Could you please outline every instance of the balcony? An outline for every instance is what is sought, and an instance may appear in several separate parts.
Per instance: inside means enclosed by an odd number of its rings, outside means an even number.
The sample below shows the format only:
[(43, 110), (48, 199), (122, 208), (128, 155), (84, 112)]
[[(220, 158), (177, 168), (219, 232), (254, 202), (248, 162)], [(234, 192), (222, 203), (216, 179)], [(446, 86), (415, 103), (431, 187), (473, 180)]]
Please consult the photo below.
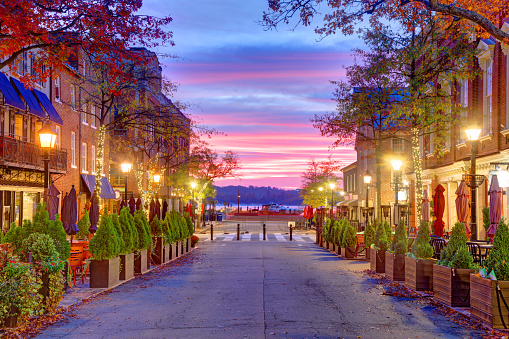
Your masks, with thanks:
[[(0, 138), (0, 165), (21, 168), (44, 171), (43, 158), (43, 149), (37, 144), (21, 140), (14, 137), (2, 135)], [(50, 151), (50, 158), (49, 167), (51, 172), (64, 174), (66, 173), (67, 157), (67, 153), (65, 149), (57, 150), (55, 149)]]

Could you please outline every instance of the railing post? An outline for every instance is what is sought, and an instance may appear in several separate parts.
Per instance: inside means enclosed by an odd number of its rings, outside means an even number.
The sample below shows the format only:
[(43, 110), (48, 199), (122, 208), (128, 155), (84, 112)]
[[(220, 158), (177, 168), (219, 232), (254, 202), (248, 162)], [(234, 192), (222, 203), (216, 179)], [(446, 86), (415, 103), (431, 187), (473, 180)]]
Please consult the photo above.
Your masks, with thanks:
[(211, 242), (213, 239), (213, 222), (211, 225), (210, 233), (211, 237)]
[(263, 239), (265, 242), (266, 238), (266, 225), (264, 222), (263, 227)]
[(290, 241), (292, 241), (292, 235), (293, 229), (292, 225), (290, 225)]
[(240, 225), (238, 222), (237, 227), (237, 241), (240, 240)]

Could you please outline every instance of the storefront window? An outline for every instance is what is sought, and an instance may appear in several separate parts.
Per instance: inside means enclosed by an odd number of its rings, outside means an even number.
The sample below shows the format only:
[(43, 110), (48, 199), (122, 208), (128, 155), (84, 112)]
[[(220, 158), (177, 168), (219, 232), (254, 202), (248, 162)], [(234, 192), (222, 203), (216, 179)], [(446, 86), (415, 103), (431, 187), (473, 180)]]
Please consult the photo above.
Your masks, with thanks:
[(35, 214), (37, 203), (37, 198), (38, 194), (37, 193), (33, 193), (23, 192), (23, 219), (25, 220), (29, 219), (30, 220), (32, 219), (34, 214)]
[[(14, 192), (15, 196), (14, 213), (14, 222), (17, 224), (15, 225), (21, 226), (20, 218), (21, 206), (21, 192)], [(11, 193), (10, 191), (9, 194)]]

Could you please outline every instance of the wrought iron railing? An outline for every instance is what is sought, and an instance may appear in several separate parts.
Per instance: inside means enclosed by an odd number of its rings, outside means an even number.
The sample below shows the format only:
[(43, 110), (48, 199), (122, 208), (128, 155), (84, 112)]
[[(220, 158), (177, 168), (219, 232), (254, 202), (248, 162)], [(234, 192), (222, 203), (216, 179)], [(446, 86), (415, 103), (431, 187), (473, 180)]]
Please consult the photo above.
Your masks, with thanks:
[[(0, 136), (0, 160), (11, 165), (17, 165), (21, 167), (31, 167), (42, 170), (43, 168), (43, 152), (44, 152), (40, 146), (36, 144), (8, 136)], [(50, 170), (61, 171), (66, 171), (67, 159), (67, 153), (65, 149), (55, 149), (50, 151), (50, 160), (49, 164)]]

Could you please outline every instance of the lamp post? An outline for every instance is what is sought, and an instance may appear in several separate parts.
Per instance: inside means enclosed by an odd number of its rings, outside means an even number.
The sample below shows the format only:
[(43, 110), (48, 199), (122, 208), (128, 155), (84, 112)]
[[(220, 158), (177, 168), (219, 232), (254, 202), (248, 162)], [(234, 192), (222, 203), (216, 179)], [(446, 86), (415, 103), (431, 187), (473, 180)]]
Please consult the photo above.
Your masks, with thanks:
[(191, 183), (192, 191), (192, 216), (191, 216), (193, 220), (193, 226), (194, 224), (194, 213), (195, 215), (194, 201), (195, 197), (194, 192), (196, 185), (196, 183), (194, 182)]
[(238, 188), (238, 206), (237, 213), (240, 213), (240, 191)]
[(334, 183), (330, 183), (329, 186), (331, 190), (331, 209), (330, 218), (333, 218), (334, 200), (334, 191), (335, 185)]
[(49, 150), (54, 148), (56, 143), (57, 134), (53, 129), (49, 120), (49, 118), (44, 120), (42, 128), (38, 131), (41, 147), (44, 151), (44, 155), (43, 159), (44, 165), (44, 199), (47, 200), (47, 191), (49, 187), (49, 160), (50, 162), (49, 154)]
[(121, 169), (124, 174), (125, 180), (125, 202), (127, 206), (127, 199), (128, 189), (127, 191), (128, 185), (128, 174), (131, 170), (132, 164), (126, 162), (121, 164)]
[(402, 161), (398, 159), (394, 159), (390, 161), (395, 172), (395, 181), (394, 186), (395, 194), (394, 221), (396, 225), (396, 217), (399, 216), (398, 209), (398, 199), (399, 199), (398, 195), (399, 191), (399, 186), (398, 188), (400, 177), (399, 179), (400, 174), (400, 170), (402, 165)]
[[(366, 215), (369, 215), (368, 214), (369, 204), (369, 186), (371, 182), (372, 178), (369, 172), (370, 171), (367, 171), (364, 176), (363, 179), (363, 181), (366, 186)], [(368, 218), (367, 216), (366, 216), (366, 223), (367, 225)]]
[(466, 181), (467, 186), (471, 188), (471, 221), (470, 225), (471, 231), (471, 240), (477, 240), (477, 234), (476, 211), (476, 189), (482, 182), (485, 176), (476, 175), (476, 157), (478, 149), (478, 141), (481, 131), (481, 129), (475, 127), (471, 127), (465, 131), (468, 139), (472, 143), (471, 150), (471, 156), (470, 175), (464, 175), (465, 183)]

